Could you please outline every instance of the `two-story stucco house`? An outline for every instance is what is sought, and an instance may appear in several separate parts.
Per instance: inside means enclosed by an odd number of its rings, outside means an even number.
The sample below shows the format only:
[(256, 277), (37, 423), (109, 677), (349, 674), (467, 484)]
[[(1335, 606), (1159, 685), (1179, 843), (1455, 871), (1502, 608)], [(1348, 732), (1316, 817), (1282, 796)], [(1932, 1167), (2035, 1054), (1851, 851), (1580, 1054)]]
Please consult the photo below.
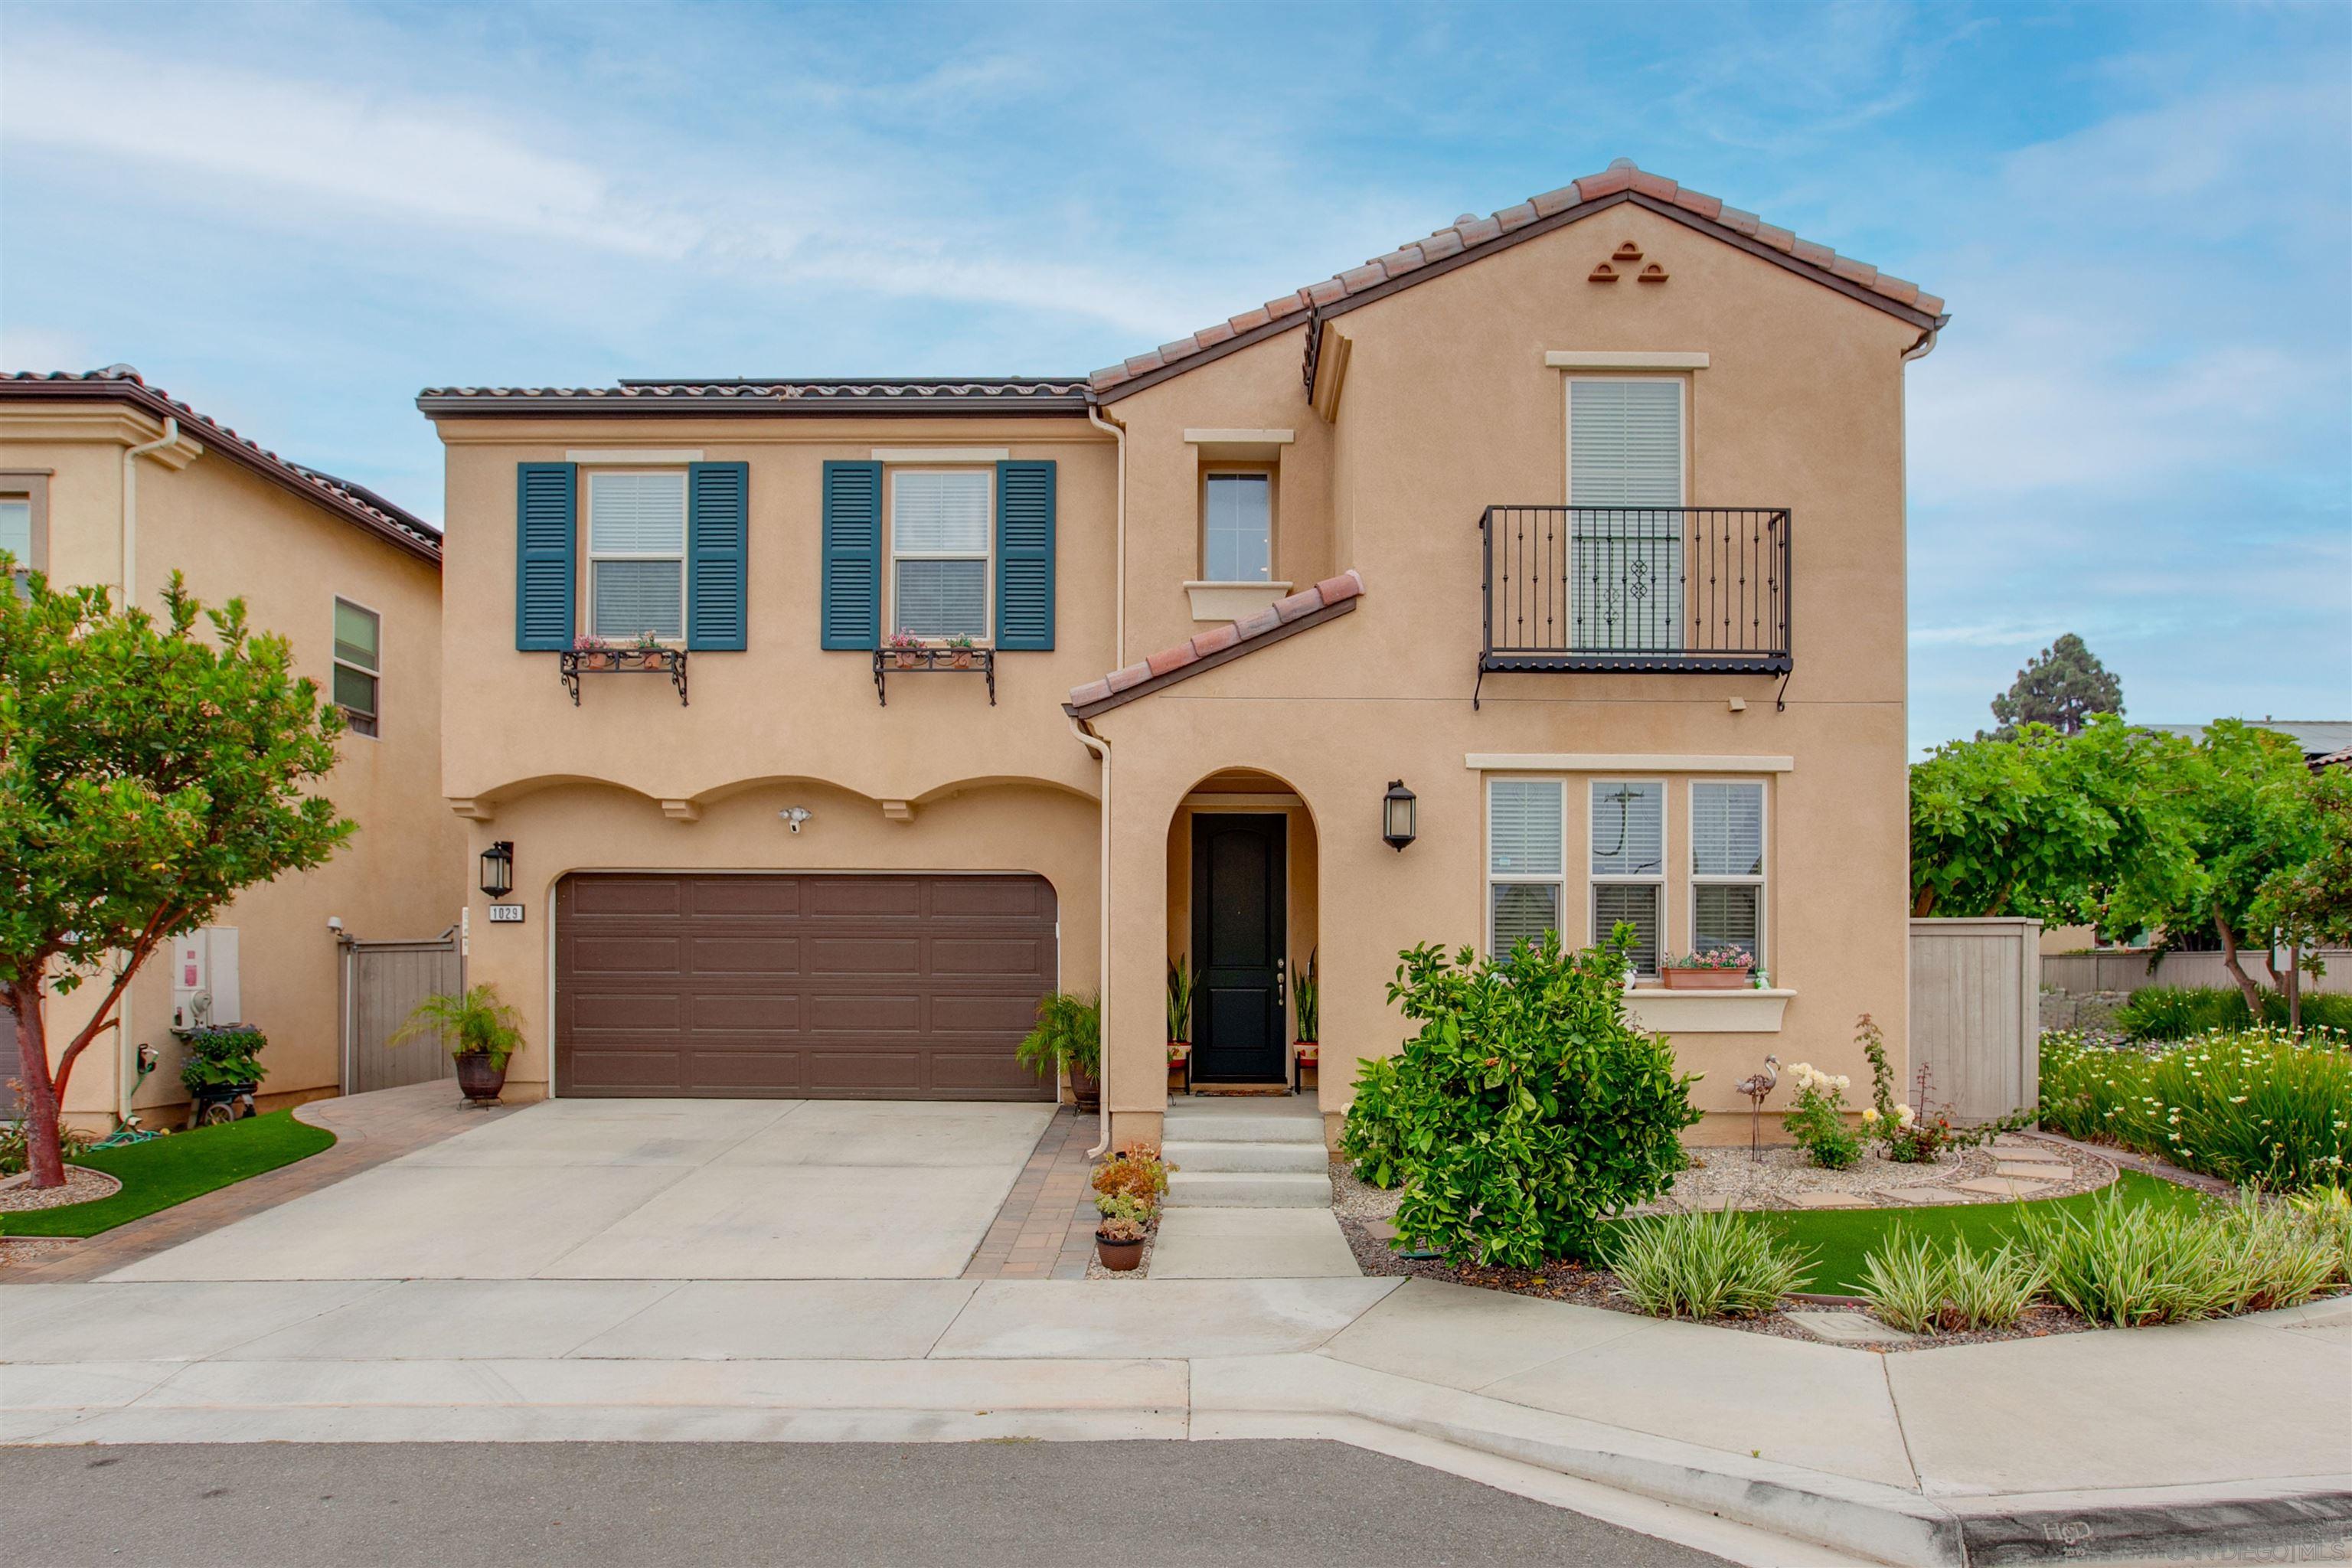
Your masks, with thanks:
[[(201, 997), (215, 1022), (252, 1022), (268, 1034), (264, 1107), (338, 1093), (342, 1077), (337, 921), (353, 936), (429, 938), (457, 920), (464, 892), (462, 832), (441, 799), (441, 626), (439, 537), (428, 525), (372, 491), (283, 458), (148, 385), (120, 365), (92, 374), (0, 376), (0, 549), (61, 584), (108, 586), (115, 599), (154, 611), (173, 571), (208, 605), (243, 597), (253, 626), (288, 638), (296, 668), (343, 708), (349, 726), (326, 792), (360, 830), (326, 867), (247, 890), (190, 953), (159, 951), (133, 983), (120, 1009), (121, 1027), (98, 1038), (77, 1062), (63, 1109), (70, 1121), (103, 1131), (129, 1108), (138, 1046), (154, 1046), (161, 1067), (136, 1092), (139, 1108), (184, 1104), (173, 1018)], [(86, 1023), (100, 986), (50, 997), (46, 1036), (57, 1050)], [(14, 1021), (0, 1012), (0, 1081), (16, 1077), (17, 1043)], [(431, 1047), (420, 1045), (421, 1076), (432, 1076)]]
[[(1472, 218), (1087, 379), (660, 381), (595, 389), (439, 388), (419, 398), (447, 447), (445, 786), (481, 852), (510, 845), (518, 914), (472, 908), (472, 976), (496, 981), (530, 1025), (512, 1080), (563, 1095), (1042, 1097), (1010, 1053), (1043, 990), (1102, 991), (1109, 1136), (1154, 1139), (1167, 1100), (1165, 972), (1179, 955), (1199, 977), (1192, 1069), (1202, 1083), (1288, 1083), (1294, 974), (1313, 956), (1321, 980), (1322, 1110), (1344, 1109), (1357, 1058), (1392, 1051), (1402, 1034), (1382, 992), (1400, 949), (1423, 941), (1496, 947), (1549, 926), (1582, 944), (1625, 921), (1639, 931), (1633, 1009), (1701, 1073), (1702, 1139), (1740, 1135), (1732, 1082), (1770, 1052), (1859, 1073), (1853, 1020), (1868, 1011), (1900, 1046), (1906, 1010), (1903, 374), (1947, 319), (1919, 289), (1626, 163), (1487, 217)], [(1754, 952), (1769, 985), (1712, 994), (1658, 987), (1664, 956), (1728, 945)]]

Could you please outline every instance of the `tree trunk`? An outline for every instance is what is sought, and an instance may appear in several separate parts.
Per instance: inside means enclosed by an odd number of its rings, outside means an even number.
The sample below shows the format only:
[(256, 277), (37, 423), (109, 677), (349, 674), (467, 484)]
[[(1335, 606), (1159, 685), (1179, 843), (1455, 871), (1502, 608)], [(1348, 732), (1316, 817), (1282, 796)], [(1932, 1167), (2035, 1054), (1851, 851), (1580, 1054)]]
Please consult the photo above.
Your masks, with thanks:
[(2213, 921), (2221, 944), (2224, 967), (2237, 983), (2253, 1022), (2259, 1024), (2262, 1017), (2261, 995), (2258, 985), (2246, 973), (2241, 963), (2238, 936), (2216, 907), (2213, 913)]
[(2290, 1033), (2297, 1037), (2301, 1034), (2300, 1008), (2301, 999), (2300, 971), (2301, 944), (2294, 942), (2288, 948), (2289, 965), (2285, 978), (2284, 988), (2287, 1004)]
[(63, 1185), (66, 1180), (58, 1136), (59, 1101), (47, 1050), (39, 985), (24, 987), (8, 985), (7, 999), (15, 1017), (26, 1130), (27, 1163), (31, 1188), (51, 1189)]
[(1934, 906), (1935, 891), (1933, 888), (1924, 886), (1917, 890), (1912, 912), (1913, 918), (1928, 918)]

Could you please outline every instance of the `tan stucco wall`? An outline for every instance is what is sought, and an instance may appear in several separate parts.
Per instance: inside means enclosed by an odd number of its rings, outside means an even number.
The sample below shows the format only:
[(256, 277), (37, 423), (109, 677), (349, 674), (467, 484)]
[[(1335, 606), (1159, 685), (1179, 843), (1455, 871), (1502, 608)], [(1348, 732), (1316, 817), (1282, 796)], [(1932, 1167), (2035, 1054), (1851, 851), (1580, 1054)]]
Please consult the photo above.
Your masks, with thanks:
[[(1299, 391), (1302, 332), (1289, 332), (1115, 403), (1138, 455), (1184, 426), (1298, 428), (1278, 481), (1287, 489), (1320, 458), (1314, 491), (1332, 507), (1329, 569), (1358, 567), (1368, 586), (1359, 612), (1097, 719), (1115, 752), (1110, 1100), (1129, 1137), (1150, 1134), (1161, 1101), (1150, 1062), (1162, 1025), (1140, 1005), (1162, 960), (1168, 826), (1184, 789), (1208, 768), (1263, 768), (1297, 787), (1319, 830), (1326, 1110), (1349, 1099), (1347, 1057), (1392, 1051), (1403, 1033), (1382, 994), (1400, 947), (1484, 940), (1483, 780), (1464, 765), (1469, 752), (1733, 754), (1794, 759), (1768, 781), (1768, 963), (1777, 984), (1795, 989), (1779, 1034), (1679, 1035), (1675, 1044), (1711, 1118), (1700, 1139), (1745, 1137), (1744, 1104), (1729, 1088), (1767, 1053), (1865, 1075), (1851, 1027), (1866, 1010), (1902, 1045), (1906, 982), (1902, 360), (1915, 328), (1632, 206), (1619, 208), (1337, 318), (1354, 347), (1337, 425), (1322, 427)], [(1781, 713), (1771, 678), (1497, 674), (1486, 680), (1482, 710), (1469, 706), (1481, 632), (1480, 511), (1489, 503), (1565, 501), (1565, 374), (1543, 363), (1549, 351), (1699, 351), (1710, 363), (1687, 373), (1690, 504), (1789, 506), (1794, 514), (1795, 670)], [(1179, 558), (1195, 526), (1189, 489), (1138, 458), (1129, 520), (1131, 563)], [(1165, 588), (1131, 575), (1129, 658), (1189, 634)], [(1587, 285), (1590, 266), (1628, 237), (1673, 275), (1665, 286)], [(1400, 775), (1420, 795), (1420, 841), (1400, 856), (1379, 838), (1381, 793)], [(1569, 940), (1590, 941), (1578, 869), (1582, 777), (1570, 777)], [(1653, 768), (1669, 785), (1669, 871), (1686, 870), (1685, 777)], [(1688, 945), (1686, 882), (1669, 875), (1663, 942)]]
[[(381, 734), (345, 736), (326, 793), (361, 829), (327, 867), (248, 890), (215, 922), (237, 928), (242, 1013), (268, 1034), (266, 1096), (278, 1101), (336, 1092), (340, 1079), (337, 989), (339, 950), (326, 921), (335, 915), (354, 937), (436, 937), (457, 919), (462, 889), (461, 830), (440, 798), (440, 576), (433, 563), (370, 535), (352, 523), (211, 452), (187, 459), (188, 442), (162, 459), (142, 458), (136, 487), (136, 602), (152, 611), (171, 571), (182, 571), (192, 592), (210, 605), (242, 595), (251, 626), (289, 638), (298, 673), (331, 689), (333, 601), (340, 595), (382, 616)], [(121, 452), (161, 433), (148, 416), (79, 405), (68, 411), (13, 404), (0, 417), (0, 468), (53, 469), (48, 489), (50, 574), (59, 582), (121, 586)], [(169, 1034), (171, 991), (166, 953), (148, 963), (130, 991), (131, 1043), (154, 1045), (163, 1060), (137, 1097), (141, 1107), (184, 1104), (176, 1046)], [(116, 1092), (116, 1038), (107, 1035), (83, 1053), (68, 1089), (67, 1111), (85, 1125), (110, 1125)], [(51, 1000), (46, 1020), (53, 1049), (86, 1019), (96, 994), (88, 987)]]

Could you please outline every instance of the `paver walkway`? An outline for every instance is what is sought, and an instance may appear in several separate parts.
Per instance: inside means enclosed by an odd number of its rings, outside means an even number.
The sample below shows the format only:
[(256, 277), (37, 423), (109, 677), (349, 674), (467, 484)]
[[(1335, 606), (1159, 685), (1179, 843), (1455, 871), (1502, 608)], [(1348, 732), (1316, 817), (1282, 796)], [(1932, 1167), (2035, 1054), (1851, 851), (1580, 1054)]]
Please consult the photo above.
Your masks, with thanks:
[(1057, 1109), (963, 1273), (966, 1279), (1084, 1279), (1092, 1248), (1097, 1215), (1091, 1196), (1089, 1149), (1098, 1123), (1093, 1116), (1081, 1116), (1073, 1106)]
[(95, 1279), (416, 1151), (511, 1114), (520, 1107), (502, 1103), (481, 1109), (467, 1104), (449, 1079), (311, 1101), (295, 1107), (294, 1117), (334, 1132), (337, 1142), (323, 1152), (82, 1240), (58, 1256), (29, 1267), (11, 1267), (0, 1279), (16, 1281), (63, 1282)]

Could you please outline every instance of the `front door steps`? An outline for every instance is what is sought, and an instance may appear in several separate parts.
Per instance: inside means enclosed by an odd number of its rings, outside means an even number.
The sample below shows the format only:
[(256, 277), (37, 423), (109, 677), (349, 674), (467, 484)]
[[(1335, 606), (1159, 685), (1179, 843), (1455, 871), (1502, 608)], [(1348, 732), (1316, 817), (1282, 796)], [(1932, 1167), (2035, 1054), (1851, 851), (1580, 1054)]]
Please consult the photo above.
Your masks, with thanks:
[(1163, 1123), (1162, 1156), (1172, 1165), (1166, 1201), (1168, 1207), (1233, 1207), (1329, 1209), (1332, 1198), (1321, 1115), (1310, 1103), (1292, 1101), (1250, 1100), (1191, 1104), (1171, 1100)]

